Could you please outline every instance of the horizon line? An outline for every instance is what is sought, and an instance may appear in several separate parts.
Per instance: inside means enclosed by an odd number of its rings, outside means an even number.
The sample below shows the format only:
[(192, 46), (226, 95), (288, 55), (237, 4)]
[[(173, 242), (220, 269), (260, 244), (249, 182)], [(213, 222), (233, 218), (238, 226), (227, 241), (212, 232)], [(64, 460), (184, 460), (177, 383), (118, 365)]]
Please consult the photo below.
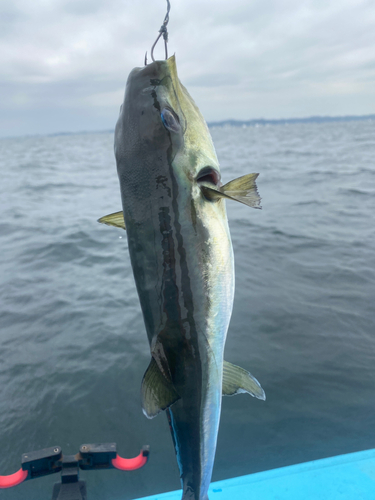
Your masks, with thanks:
[[(368, 115), (341, 115), (343, 116), (316, 115), (307, 117), (271, 119), (261, 118), (244, 120), (234, 119), (227, 119), (207, 122), (208, 128), (215, 127), (232, 126), (237, 127), (263, 125), (278, 125), (304, 123), (317, 123), (338, 122), (363, 121), (367, 120), (370, 121), (375, 120), (375, 114), (370, 114)], [(97, 133), (113, 133), (115, 128), (109, 129), (84, 130), (78, 131), (65, 131), (49, 133), (23, 134), (18, 136), (16, 135), (0, 137), (0, 139), (7, 139), (25, 137), (35, 137), (46, 136), (50, 137), (64, 135), (73, 135)]]

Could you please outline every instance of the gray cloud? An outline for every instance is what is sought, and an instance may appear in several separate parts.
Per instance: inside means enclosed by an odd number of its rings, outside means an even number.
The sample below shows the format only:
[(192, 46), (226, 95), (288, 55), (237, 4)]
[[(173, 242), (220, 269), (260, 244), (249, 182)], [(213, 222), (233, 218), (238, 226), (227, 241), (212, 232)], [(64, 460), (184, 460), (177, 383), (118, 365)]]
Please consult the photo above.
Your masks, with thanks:
[[(169, 25), (171, 53), (176, 52), (180, 78), (199, 105), (207, 120), (231, 118), (273, 118), (319, 114), (363, 114), (375, 112), (375, 10), (371, 1), (363, 0), (262, 0), (171, 0), (172, 6)], [(142, 66), (145, 52), (150, 49), (166, 12), (166, 2), (162, 0), (58, 0), (42, 1), (14, 0), (0, 7), (0, 62), (1, 68), (0, 135), (54, 132), (64, 130), (105, 129), (113, 127), (123, 95), (127, 75), (134, 66)], [(156, 56), (163, 57), (162, 45), (157, 48)]]

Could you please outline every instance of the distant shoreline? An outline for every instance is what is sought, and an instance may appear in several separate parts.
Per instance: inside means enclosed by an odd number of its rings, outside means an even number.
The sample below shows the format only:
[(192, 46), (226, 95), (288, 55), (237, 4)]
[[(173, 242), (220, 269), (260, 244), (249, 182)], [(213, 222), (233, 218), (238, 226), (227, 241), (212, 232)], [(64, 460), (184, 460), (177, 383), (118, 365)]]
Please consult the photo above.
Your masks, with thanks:
[(303, 118), (270, 119), (263, 119), (241, 120), (230, 119), (212, 122), (208, 122), (208, 127), (223, 127), (228, 126), (241, 127), (245, 126), (268, 125), (300, 124), (303, 123), (316, 123), (341, 122), (367, 120), (375, 120), (375, 113), (370, 115), (363, 115), (355, 116), (357, 115), (337, 116), (332, 117), (330, 116), (314, 116)]
[[(369, 115), (358, 115), (336, 116), (314, 116), (302, 118), (270, 119), (259, 118), (261, 119), (241, 120), (229, 119), (218, 121), (213, 121), (207, 122), (208, 128), (223, 127), (229, 126), (232, 127), (246, 127), (272, 125), (305, 124), (312, 123), (321, 124), (319, 123), (340, 122), (365, 121), (370, 121), (375, 120), (375, 114), (371, 114)], [(24, 134), (17, 136), (0, 136), (0, 140), (23, 137), (36, 137), (45, 136), (49, 137), (71, 135), (103, 133), (114, 133), (114, 129), (104, 129), (102, 130), (88, 130), (69, 132), (64, 131), (45, 134)]]
[[(371, 114), (369, 115), (358, 115), (336, 116), (314, 116), (302, 118), (271, 119), (265, 119), (261, 118), (259, 119), (243, 120), (229, 119), (218, 121), (213, 121), (207, 122), (208, 128), (229, 126), (238, 127), (242, 127), (262, 125), (281, 125), (290, 124), (313, 123), (343, 122), (375, 120), (375, 114)], [(51, 136), (77, 134), (104, 133), (114, 133), (114, 129), (107, 129), (107, 130), (72, 132), (63, 132), (47, 134)]]

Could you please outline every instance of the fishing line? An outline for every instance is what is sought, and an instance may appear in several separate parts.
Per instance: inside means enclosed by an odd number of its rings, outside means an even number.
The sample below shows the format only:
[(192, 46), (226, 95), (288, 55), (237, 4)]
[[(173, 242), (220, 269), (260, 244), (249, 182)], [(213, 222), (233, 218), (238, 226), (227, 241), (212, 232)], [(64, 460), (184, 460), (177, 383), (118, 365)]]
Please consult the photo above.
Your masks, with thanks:
[[(168, 48), (167, 50), (168, 34), (167, 27), (169, 20), (170, 5), (170, 1), (168, 0), (167, 1), (167, 12), (164, 19), (163, 23), (159, 31), (159, 34), (151, 49), (151, 57), (153, 62), (155, 62), (154, 55), (153, 56), (155, 46), (161, 37), (162, 36), (163, 36), (165, 49), (165, 59), (168, 59)], [(147, 65), (147, 53), (146, 51), (145, 60), (145, 65)]]

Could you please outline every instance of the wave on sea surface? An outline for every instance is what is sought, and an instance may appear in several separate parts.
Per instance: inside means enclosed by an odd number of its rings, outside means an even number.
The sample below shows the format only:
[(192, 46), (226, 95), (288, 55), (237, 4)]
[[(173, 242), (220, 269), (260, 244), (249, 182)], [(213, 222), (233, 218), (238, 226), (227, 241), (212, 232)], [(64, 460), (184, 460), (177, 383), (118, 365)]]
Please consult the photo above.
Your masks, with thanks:
[[(359, 121), (347, 123), (308, 123), (240, 128), (211, 128), (225, 182), (249, 172), (259, 172), (258, 185), (263, 211), (228, 203), (227, 209), (235, 256), (236, 286), (234, 309), (226, 346), (226, 359), (247, 368), (259, 379), (267, 394), (266, 404), (244, 396), (224, 399), (214, 474), (214, 479), (254, 472), (331, 455), (374, 447), (373, 428), (375, 424), (375, 314), (373, 304), (375, 293), (374, 221), (375, 199), (372, 192), (375, 151), (375, 121)], [(97, 224), (97, 218), (122, 209), (113, 153), (111, 133), (1, 139), (0, 143), (2, 219), (0, 225), (0, 422), (0, 474), (17, 471), (21, 453), (59, 444), (65, 453), (75, 453), (83, 442), (117, 442), (124, 455), (136, 455), (143, 444), (151, 444), (151, 458), (146, 468), (131, 476), (111, 475), (110, 498), (129, 499), (179, 487), (178, 474), (166, 420), (163, 415), (150, 421), (142, 417), (139, 386), (150, 359), (146, 336), (127, 251), (126, 232)], [(28, 482), (6, 493), (8, 500), (45, 498), (55, 478)], [(87, 478), (92, 499), (109, 498), (107, 475)]]

